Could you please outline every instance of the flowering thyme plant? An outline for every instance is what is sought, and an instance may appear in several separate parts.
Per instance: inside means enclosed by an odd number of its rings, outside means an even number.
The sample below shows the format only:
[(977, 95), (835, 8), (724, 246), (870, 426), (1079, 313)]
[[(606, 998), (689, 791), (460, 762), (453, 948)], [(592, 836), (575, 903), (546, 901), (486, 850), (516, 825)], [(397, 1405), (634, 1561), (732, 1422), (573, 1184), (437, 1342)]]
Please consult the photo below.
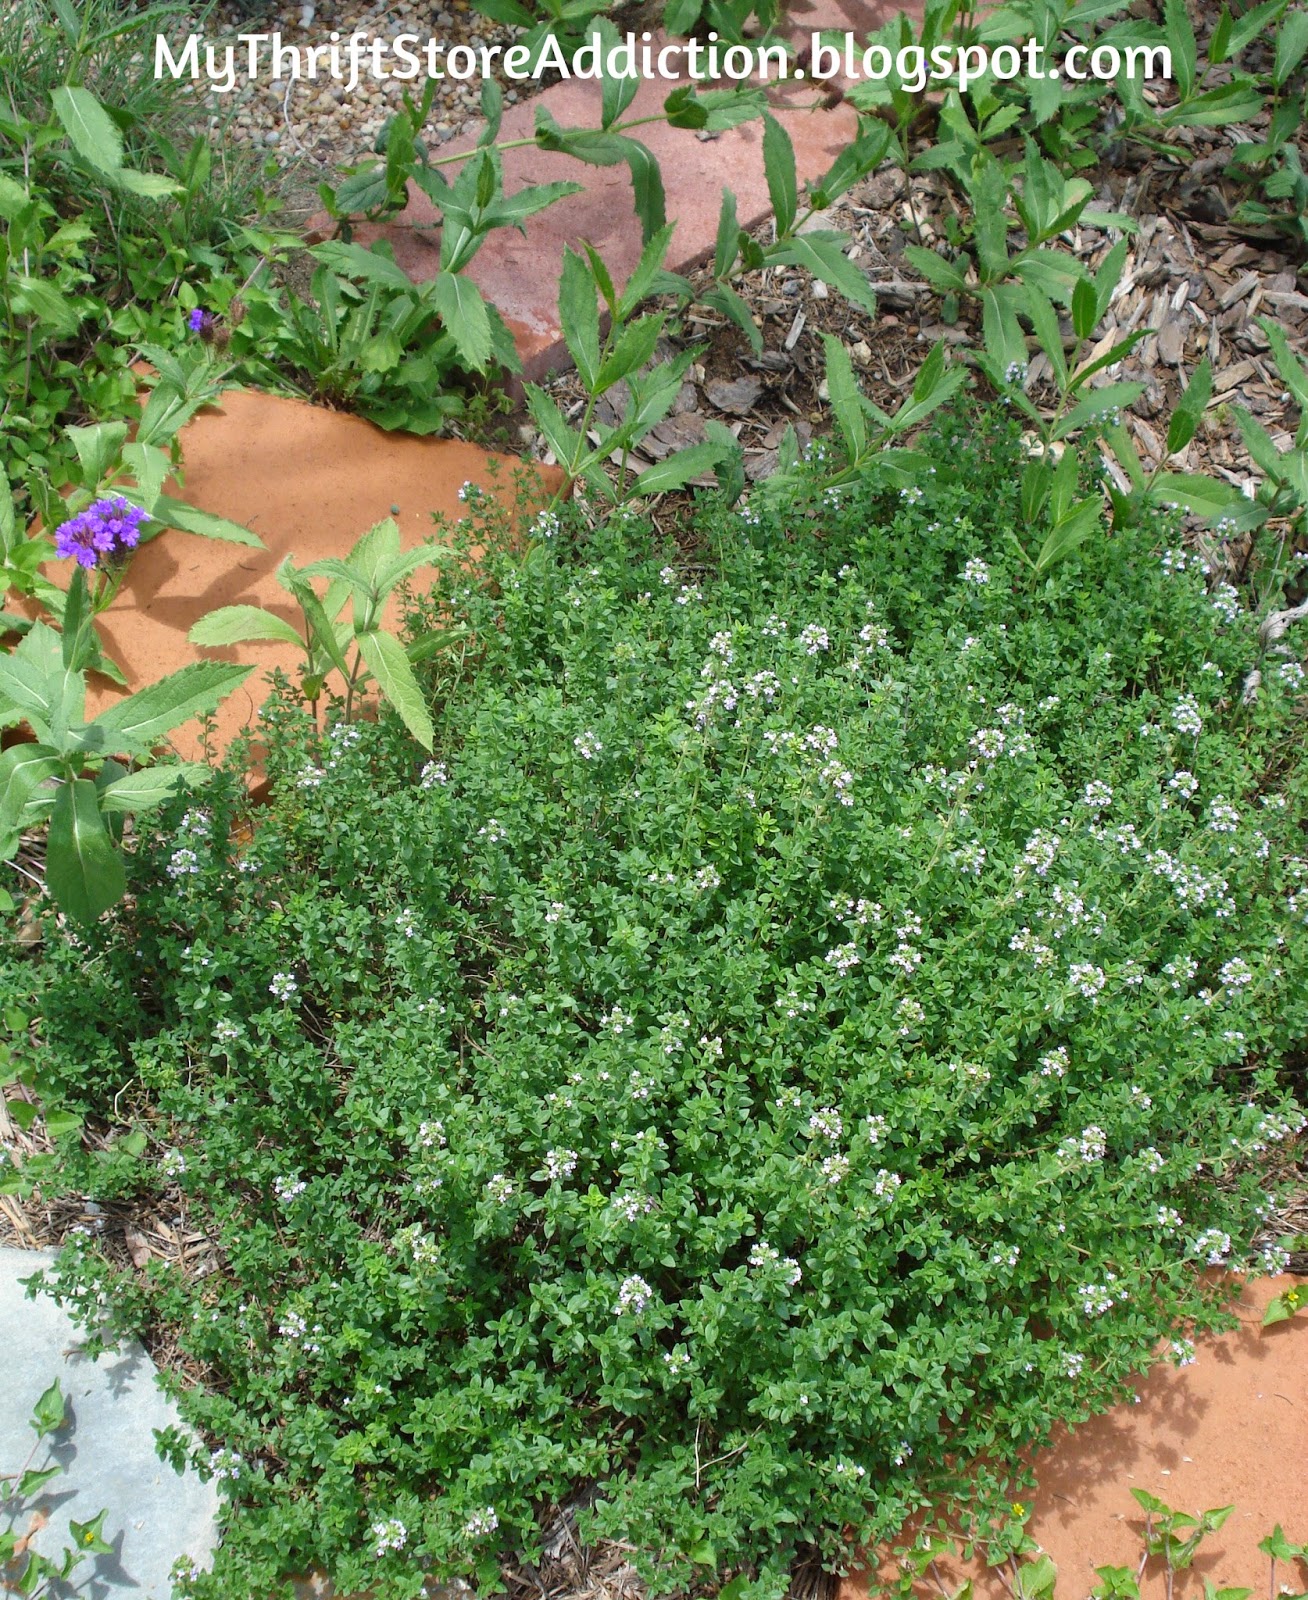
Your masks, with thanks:
[(947, 416), (932, 444), (939, 471), (907, 495), (869, 469), (833, 500), (803, 481), (773, 508), (704, 511), (698, 535), (714, 562), (690, 566), (631, 515), (578, 535), (566, 511), (516, 554), (474, 523), (482, 574), (452, 562), (413, 626), (457, 621), (478, 643), (462, 673), (443, 661), (435, 759), (418, 761), (397, 718), (322, 732), (286, 701), (266, 721), (274, 802), (251, 840), (220, 788), (206, 814), (162, 812), (136, 899), (77, 966), (46, 963), (42, 1046), (105, 1115), (129, 1068), (157, 1143), (186, 1166), (73, 1162), (68, 1182), (164, 1191), (215, 1244), (217, 1272), (124, 1274), (85, 1244), (62, 1259), (62, 1292), (90, 1306), (103, 1289), (128, 1323), (158, 1323), (209, 1382), (183, 1402), (208, 1441), (239, 1456), (229, 1534), (196, 1595), (264, 1592), (287, 1572), (323, 1567), (344, 1591), (413, 1596), (425, 1572), (497, 1585), (504, 1557), (538, 1552), (550, 1508), (582, 1494), (581, 1536), (622, 1538), (659, 1591), (739, 1572), (741, 1595), (779, 1596), (797, 1552), (839, 1563), (854, 1540), (893, 1534), (929, 1496), (959, 1495), (984, 1512), (1012, 1502), (1017, 1447), (1122, 1396), (1143, 1364), (1222, 1320), (1223, 1287), (1209, 1269), (1280, 1270), (1267, 1167), (1303, 1131), (1284, 1063), (1308, 1033), (1308, 784), (1292, 759), (1305, 708), (1279, 678), (1248, 707), (1238, 690), (1262, 650), (1255, 621), (1158, 527), (1087, 542), (1049, 571), (1036, 606), (1006, 532), (1017, 515), (1017, 433)]

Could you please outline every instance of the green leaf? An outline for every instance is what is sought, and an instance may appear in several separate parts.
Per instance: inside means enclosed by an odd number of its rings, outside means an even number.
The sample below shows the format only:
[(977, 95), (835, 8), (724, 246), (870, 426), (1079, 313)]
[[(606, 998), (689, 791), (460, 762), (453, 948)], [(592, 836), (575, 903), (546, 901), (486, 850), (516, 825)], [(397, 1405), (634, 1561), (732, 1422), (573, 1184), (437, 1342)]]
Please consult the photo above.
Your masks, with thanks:
[(872, 315), (876, 314), (876, 297), (863, 272), (845, 257), (843, 235), (816, 232), (799, 235), (768, 252), (768, 260), (801, 266), (825, 283), (839, 291), (849, 301)]
[(1153, 499), (1157, 502), (1178, 504), (1200, 518), (1211, 520), (1226, 513), (1231, 507), (1246, 505), (1245, 497), (1231, 485), (1202, 475), (1161, 473), (1153, 481)]
[(595, 381), (594, 390), (596, 394), (604, 393), (621, 379), (629, 377), (645, 366), (653, 356), (664, 325), (664, 318), (659, 315), (647, 315), (639, 319), (625, 330), (601, 366)]
[(595, 280), (584, 261), (565, 245), (558, 301), (561, 326), (567, 346), (580, 377), (588, 393), (593, 393), (600, 364), (599, 313)]
[(120, 458), (127, 435), (127, 424), (123, 422), (104, 422), (89, 426), (68, 426), (63, 431), (73, 444), (82, 470), (83, 484), (88, 488), (97, 488)]
[(463, 363), (473, 371), (484, 372), (490, 361), (492, 352), (492, 340), (490, 323), (485, 302), (476, 285), (459, 273), (443, 272), (436, 278), (433, 296), (435, 305)]
[(1060, 440), (1067, 437), (1079, 429), (1097, 421), (1110, 420), (1113, 413), (1126, 409), (1143, 393), (1146, 386), (1140, 382), (1108, 384), (1092, 391), (1065, 416), (1054, 431), (1053, 437)]
[(146, 751), (179, 725), (213, 711), (222, 699), (242, 685), (254, 668), (218, 662), (197, 662), (186, 666), (103, 711), (88, 727), (87, 734), (95, 741), (86, 747), (101, 749), (104, 753)]
[(795, 158), (793, 145), (786, 131), (771, 113), (765, 113), (763, 119), (763, 151), (765, 176), (776, 225), (777, 237), (786, 237), (793, 228), (797, 212), (797, 182)]
[(1261, 424), (1243, 407), (1235, 407), (1235, 418), (1245, 444), (1254, 463), (1270, 478), (1279, 479), (1282, 471), (1282, 456), (1276, 445)]
[(1079, 340), (1087, 340), (1091, 338), (1100, 316), (1098, 300), (1094, 284), (1088, 279), (1077, 279), (1073, 287), (1071, 307), (1074, 332)]
[(739, 228), (735, 196), (731, 190), (723, 188), (715, 248), (714, 277), (720, 280), (725, 279), (733, 268), (739, 252)]
[(16, 519), (12, 492), (8, 477), (0, 463), (0, 556), (7, 557), (15, 547)]
[(637, 72), (622, 76), (613, 76), (606, 68), (612, 48), (620, 43), (617, 29), (608, 18), (600, 18), (591, 36), (598, 39), (598, 45), (603, 71), (602, 80), (601, 127), (607, 131), (632, 102), (639, 88), (640, 80)]
[(628, 280), (617, 306), (617, 313), (620, 320), (628, 319), (650, 292), (658, 292), (655, 287), (660, 278), (663, 261), (675, 229), (675, 224), (667, 224), (656, 232), (647, 242), (635, 269)]
[(205, 782), (210, 775), (210, 770), (204, 763), (185, 763), (169, 766), (158, 766), (126, 774), (99, 792), (101, 813), (111, 814), (149, 810), (159, 805), (183, 787), (193, 788)]
[[(1041, 289), (1025, 284), (1025, 306), (1041, 347), (1049, 361), (1060, 390), (1065, 392), (1070, 378), (1057, 315), (1051, 302)], [(1087, 282), (1084, 287), (1091, 288)]]
[(123, 164), (123, 141), (119, 128), (92, 93), (85, 88), (64, 85), (54, 89), (51, 94), (53, 110), (75, 150), (90, 164), (102, 173), (110, 175), (118, 173)]
[(10, 279), (9, 302), (13, 314), (33, 318), (51, 334), (61, 337), (73, 334), (86, 314), (47, 281), (16, 272)]
[(63, 784), (59, 789), (51, 817), (47, 842), (46, 886), (59, 908), (78, 923), (91, 924), (126, 893), (126, 876), (122, 858), (114, 848), (100, 812), (96, 788), (92, 780), (79, 778)]
[(1282, 19), (1276, 42), (1276, 49), (1273, 70), (1273, 83), (1279, 89), (1284, 85), (1308, 52), (1308, 11), (1298, 4), (1290, 7)]
[(171, 198), (182, 190), (179, 184), (159, 174), (143, 172), (124, 167), (107, 174), (114, 187), (142, 198), (153, 199)]
[(636, 495), (650, 495), (681, 488), (692, 480), (713, 471), (723, 454), (721, 446), (715, 443), (705, 442), (674, 452), (662, 461), (644, 470), (635, 480), (631, 492)]
[(1099, 526), (1102, 501), (1096, 496), (1082, 501), (1072, 507), (1056, 525), (1043, 544), (1036, 562), (1037, 576), (1065, 558)]
[(744, 333), (755, 353), (761, 354), (764, 347), (762, 334), (756, 323), (748, 305), (728, 283), (717, 283), (700, 296), (700, 303), (725, 315)]
[(904, 250), (905, 257), (933, 287), (945, 291), (961, 292), (966, 289), (966, 280), (962, 272), (954, 265), (945, 261), (936, 251), (914, 245), (907, 245)]
[(1184, 393), (1170, 421), (1166, 447), (1168, 455), (1174, 455), (1186, 448), (1195, 435), (1198, 425), (1212, 392), (1213, 381), (1211, 363), (1205, 356), (1196, 368)]
[(133, 475), (138, 496), (146, 510), (152, 513), (171, 468), (171, 463), (167, 452), (156, 446), (133, 441), (123, 444), (122, 451), (123, 466)]
[(30, 1469), (23, 1473), (18, 1481), (16, 1492), (17, 1498), (24, 1499), (36, 1494), (44, 1485), (60, 1475), (64, 1469), (58, 1465), (42, 1469)]
[(12, 746), (0, 754), (0, 840), (9, 842), (21, 829), (29, 800), (50, 779), (59, 776), (64, 770), (64, 763), (56, 750), (48, 745), (21, 743)]
[(66, 1423), (67, 1403), (57, 1378), (39, 1397), (32, 1413), (31, 1424), (39, 1438), (57, 1431)]
[(102, 1510), (94, 1519), (84, 1523), (71, 1519), (69, 1523), (69, 1535), (75, 1547), (83, 1553), (104, 1554), (114, 1554), (113, 1546), (102, 1537), (102, 1528), (107, 1512)]
[(867, 430), (861, 392), (855, 378), (850, 357), (843, 343), (833, 335), (824, 333), (822, 337), (826, 355), (826, 375), (828, 395), (844, 440), (850, 463), (856, 463), (862, 459), (867, 445)]
[[(190, 505), (165, 494), (159, 494), (149, 514), (164, 526), (204, 537), (254, 548), (264, 549), (263, 541), (250, 530), (226, 518)], [(131, 502), (145, 507), (140, 493), (126, 488), (122, 495)]]
[(544, 390), (535, 385), (526, 385), (527, 404), (533, 419), (543, 434), (558, 463), (571, 473), (578, 464), (579, 449), (584, 453), (585, 443), (580, 434), (568, 425), (557, 405)]
[(1164, 0), (1164, 21), (1166, 38), (1172, 54), (1173, 72), (1182, 101), (1189, 99), (1193, 89), (1197, 52), (1195, 36), (1191, 25), (1185, 0)]
[(1308, 1292), (1297, 1286), (1275, 1297), (1269, 1302), (1262, 1319), (1262, 1327), (1271, 1326), (1291, 1318), (1300, 1310), (1308, 1305)]
[(423, 695), (403, 647), (395, 637), (384, 630), (378, 629), (356, 634), (356, 642), (365, 663), (375, 679), (381, 692), (396, 711), (414, 738), (429, 752), (433, 747), (434, 731)]

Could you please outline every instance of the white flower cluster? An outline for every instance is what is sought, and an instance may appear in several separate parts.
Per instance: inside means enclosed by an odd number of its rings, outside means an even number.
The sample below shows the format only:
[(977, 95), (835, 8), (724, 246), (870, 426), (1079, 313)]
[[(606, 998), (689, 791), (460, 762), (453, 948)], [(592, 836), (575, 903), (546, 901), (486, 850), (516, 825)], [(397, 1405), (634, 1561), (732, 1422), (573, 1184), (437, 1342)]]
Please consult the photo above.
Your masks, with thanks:
[(209, 1459), (209, 1466), (212, 1477), (222, 1480), (236, 1481), (240, 1478), (244, 1459), (237, 1453), (229, 1448), (221, 1448), (212, 1452)]
[(794, 1287), (802, 1280), (802, 1270), (794, 1258), (781, 1256), (781, 1252), (764, 1241), (760, 1241), (751, 1247), (748, 1259), (750, 1265), (759, 1269), (778, 1268), (787, 1287)]
[(1024, 846), (1022, 858), (1015, 871), (1016, 876), (1020, 877), (1033, 870), (1038, 877), (1045, 877), (1056, 859), (1062, 843), (1061, 836), (1044, 830), (1037, 830), (1028, 839)]
[(1085, 998), (1095, 1001), (1106, 985), (1106, 976), (1100, 967), (1091, 963), (1080, 962), (1071, 964), (1069, 968), (1068, 981), (1073, 990)]
[(971, 558), (965, 565), (961, 573), (962, 581), (978, 587), (990, 584), (990, 569), (984, 561), (978, 558)]
[(323, 1329), (321, 1323), (315, 1323), (310, 1329), (304, 1316), (299, 1311), (289, 1310), (283, 1316), (278, 1325), (278, 1332), (284, 1338), (299, 1343), (301, 1349), (307, 1354), (318, 1354), (321, 1349), (320, 1339)]
[(861, 961), (856, 948), (853, 943), (848, 943), (829, 950), (825, 957), (825, 961), (843, 976)]
[(1061, 1142), (1058, 1148), (1059, 1155), (1065, 1160), (1078, 1160), (1087, 1164), (1104, 1160), (1107, 1149), (1107, 1135), (1101, 1127), (1092, 1124), (1084, 1128), (1079, 1136), (1070, 1136)]
[(813, 656), (830, 650), (830, 640), (826, 628), (818, 624), (807, 624), (798, 635), (798, 643), (807, 655)]
[(1223, 1265), (1230, 1255), (1232, 1244), (1230, 1235), (1217, 1228), (1209, 1228), (1190, 1243), (1190, 1253), (1198, 1257), (1203, 1257), (1207, 1264), (1213, 1266)]
[(575, 1170), (578, 1158), (578, 1152), (570, 1149), (551, 1148), (545, 1155), (545, 1169), (550, 1179), (556, 1182), (571, 1175)]
[(855, 900), (851, 898), (842, 899), (835, 897), (828, 902), (829, 911), (842, 920), (861, 926), (871, 924), (880, 924), (883, 914), (883, 909), (880, 903), (861, 899)]
[(904, 997), (897, 1003), (896, 1012), (899, 1023), (898, 1031), (901, 1037), (906, 1037), (925, 1023), (925, 1010), (919, 1001), (912, 997)]
[(276, 999), (284, 1001), (291, 999), (297, 991), (298, 985), (294, 975), (290, 973), (276, 973), (269, 985), (269, 991)]
[(841, 1154), (833, 1154), (824, 1158), (820, 1165), (820, 1171), (826, 1183), (833, 1186), (840, 1183), (848, 1175), (850, 1168), (850, 1161)]
[(1116, 1275), (1107, 1271), (1104, 1284), (1092, 1283), (1082, 1285), (1077, 1292), (1083, 1314), (1087, 1316), (1102, 1316), (1112, 1309), (1114, 1304), (1127, 1298), (1124, 1293), (1115, 1289)]
[(274, 1191), (278, 1199), (284, 1204), (288, 1203), (306, 1191), (307, 1183), (302, 1179), (278, 1176), (274, 1181)]
[(1197, 702), (1191, 694), (1180, 698), (1172, 709), (1171, 718), (1174, 727), (1183, 734), (1198, 738), (1203, 729), (1203, 720)]
[(811, 1136), (825, 1138), (834, 1142), (843, 1136), (843, 1123), (839, 1110), (827, 1106), (816, 1111), (809, 1117), (807, 1126)]
[(614, 1308), (614, 1315), (619, 1316), (627, 1315), (640, 1316), (652, 1301), (653, 1291), (647, 1282), (640, 1275), (630, 1275), (624, 1279), (619, 1288), (618, 1298)]
[(648, 1214), (654, 1210), (656, 1201), (650, 1196), (639, 1192), (615, 1193), (610, 1200), (610, 1207), (628, 1223), (634, 1222), (639, 1216)]
[(1043, 1055), (1039, 1060), (1040, 1076), (1060, 1078), (1065, 1077), (1069, 1064), (1069, 1057), (1067, 1049), (1061, 1045)]
[(170, 1148), (163, 1156), (160, 1165), (162, 1171), (166, 1177), (175, 1178), (185, 1174), (187, 1170), (187, 1164), (185, 1156), (179, 1151)]
[(465, 1524), (463, 1530), (463, 1537), (470, 1540), (484, 1537), (495, 1531), (499, 1525), (497, 1513), (493, 1508), (488, 1506), (472, 1515)]
[(879, 1199), (888, 1200), (892, 1199), (901, 1186), (903, 1181), (901, 1175), (883, 1168), (878, 1170), (873, 1179), (872, 1187), (874, 1195)]
[(579, 755), (585, 760), (593, 760), (602, 752), (603, 746), (597, 735), (590, 729), (574, 737), (573, 744)]

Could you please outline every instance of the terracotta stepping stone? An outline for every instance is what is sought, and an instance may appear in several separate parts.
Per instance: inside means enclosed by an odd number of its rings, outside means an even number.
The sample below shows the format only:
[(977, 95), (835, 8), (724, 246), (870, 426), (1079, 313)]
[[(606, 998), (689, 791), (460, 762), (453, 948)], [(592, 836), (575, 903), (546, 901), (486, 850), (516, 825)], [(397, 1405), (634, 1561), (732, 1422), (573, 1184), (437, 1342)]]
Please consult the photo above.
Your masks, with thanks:
[[(244, 728), (252, 726), (268, 692), (266, 673), (279, 667), (295, 682), (302, 657), (288, 644), (249, 642), (228, 649), (199, 651), (186, 638), (197, 619), (223, 605), (250, 604), (273, 610), (299, 628), (300, 611), (273, 574), (288, 553), (299, 567), (328, 556), (344, 556), (365, 530), (391, 515), (394, 507), (406, 549), (434, 536), (432, 513), (461, 516), (460, 488), (467, 481), (508, 498), (522, 463), (468, 444), (385, 432), (362, 418), (255, 391), (232, 390), (190, 422), (180, 435), (185, 479), (168, 491), (205, 510), (247, 525), (267, 546), (257, 549), (167, 530), (133, 554), (123, 584), (98, 623), (103, 642), (134, 690), (200, 658), (252, 663), (257, 670), (216, 712), (216, 746), (221, 753)], [(91, 718), (123, 693), (105, 678), (92, 677), (86, 715)], [(178, 728), (171, 741), (186, 759), (202, 758), (198, 722)], [(562, 481), (558, 468), (535, 468), (548, 498)], [(60, 561), (47, 569), (52, 580), (67, 584), (72, 564)]]
[[(1198, 1600), (1205, 1582), (1266, 1592), (1270, 1563), (1256, 1547), (1279, 1521), (1290, 1540), (1301, 1543), (1308, 1537), (1308, 1491), (1303, 1446), (1308, 1434), (1308, 1314), (1262, 1329), (1261, 1317), (1272, 1297), (1308, 1280), (1285, 1275), (1246, 1284), (1234, 1309), (1242, 1324), (1237, 1332), (1197, 1342), (1197, 1361), (1185, 1369), (1160, 1364), (1138, 1386), (1139, 1403), (1120, 1405), (1072, 1430), (1059, 1427), (1049, 1448), (1034, 1457), (1038, 1489), (1027, 1530), (1057, 1565), (1060, 1600), (1080, 1600), (1097, 1581), (1094, 1568), (1107, 1565), (1139, 1567), (1144, 1513), (1129, 1491), (1139, 1487), (1187, 1515), (1231, 1504), (1236, 1508), (1221, 1530), (1205, 1538), (1191, 1570), (1176, 1575), (1177, 1600)], [(979, 1600), (1012, 1600), (997, 1572), (979, 1561), (940, 1561), (940, 1576), (950, 1591), (969, 1578)], [(868, 1600), (868, 1572), (863, 1569), (843, 1582), (838, 1600)], [(1141, 1593), (1162, 1598), (1161, 1562), (1154, 1561), (1145, 1572)], [(1278, 1583), (1302, 1591), (1308, 1571), (1278, 1564)], [(941, 1600), (929, 1577), (914, 1587), (921, 1600)], [(885, 1582), (898, 1575), (888, 1561), (880, 1570)]]

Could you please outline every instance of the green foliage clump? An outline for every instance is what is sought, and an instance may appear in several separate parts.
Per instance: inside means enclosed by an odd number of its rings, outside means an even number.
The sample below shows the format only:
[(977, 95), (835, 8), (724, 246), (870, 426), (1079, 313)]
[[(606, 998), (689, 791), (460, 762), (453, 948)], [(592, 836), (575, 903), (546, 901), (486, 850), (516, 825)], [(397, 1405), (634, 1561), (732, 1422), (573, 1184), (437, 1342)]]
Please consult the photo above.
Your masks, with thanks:
[(41, 990), (43, 1058), (92, 1116), (131, 1115), (137, 1131), (95, 1156), (66, 1141), (66, 1178), (101, 1195), (160, 1192), (213, 1242), (219, 1269), (195, 1281), (157, 1264), (140, 1276), (112, 1269), (90, 1239), (61, 1260), (62, 1292), (90, 1312), (106, 1286), (124, 1322), (163, 1330), (202, 1385), (183, 1395), (235, 1506), (213, 1574), (193, 1579), (196, 1595), (266, 1592), (287, 1573), (325, 1567), (343, 1591), (416, 1596), (426, 1574), (468, 1573), (493, 1589), (502, 1558), (536, 1552), (550, 1507), (582, 1494), (581, 1535), (625, 1538), (659, 1590), (739, 1572), (739, 1594), (778, 1595), (797, 1551), (838, 1563), (854, 1541), (893, 1533), (928, 1498), (965, 1494), (978, 1515), (1013, 1492), (1017, 1448), (1121, 1396), (1165, 1341), (1223, 1324), (1223, 1289), (1206, 1267), (1275, 1268), (1254, 1157), (1303, 1126), (1289, 1075), (1308, 1028), (1308, 785), (1293, 755), (1304, 707), (1291, 662), (1263, 656), (1255, 620), (1156, 524), (1089, 541), (1039, 578), (1013, 550), (1022, 462), (1015, 430), (958, 417), (937, 429), (934, 472), (917, 488), (885, 487), (875, 464), (835, 494), (805, 484), (765, 510), (701, 512), (695, 567), (624, 514), (591, 532), (545, 514), (525, 549), (499, 548), (474, 517), (467, 538), (490, 547), (478, 570), (453, 567), (413, 620), (468, 626), (480, 656), (439, 685), (434, 760), (422, 764), (395, 717), (318, 733), (286, 703), (265, 724), (274, 799), (248, 835), (235, 781), (203, 811), (174, 808), (133, 857), (132, 898), (77, 949), (7, 963), (15, 992)]

